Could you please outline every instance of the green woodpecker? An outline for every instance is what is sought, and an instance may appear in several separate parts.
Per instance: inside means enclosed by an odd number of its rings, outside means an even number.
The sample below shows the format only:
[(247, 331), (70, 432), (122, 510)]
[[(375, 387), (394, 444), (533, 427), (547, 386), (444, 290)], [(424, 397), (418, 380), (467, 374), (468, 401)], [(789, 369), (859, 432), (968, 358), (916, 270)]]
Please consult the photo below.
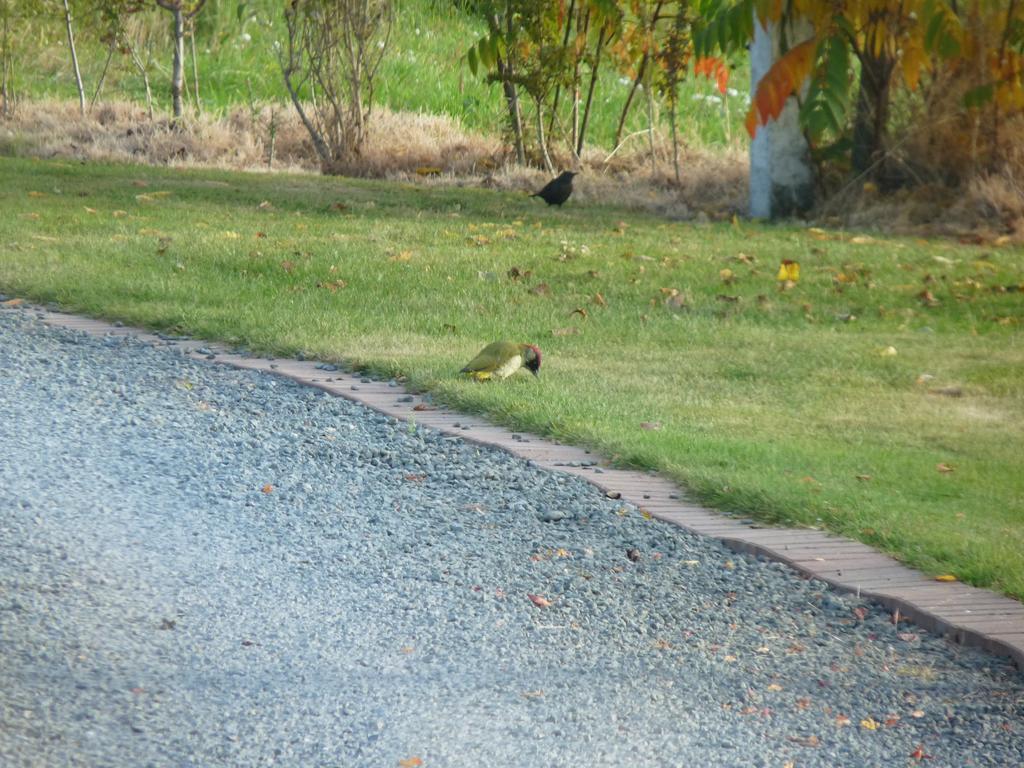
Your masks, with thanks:
[(537, 376), (541, 363), (541, 351), (537, 346), (506, 341), (497, 341), (488, 345), (477, 354), (460, 372), (468, 375), (478, 381), (483, 381), (492, 379), (502, 380), (524, 367)]

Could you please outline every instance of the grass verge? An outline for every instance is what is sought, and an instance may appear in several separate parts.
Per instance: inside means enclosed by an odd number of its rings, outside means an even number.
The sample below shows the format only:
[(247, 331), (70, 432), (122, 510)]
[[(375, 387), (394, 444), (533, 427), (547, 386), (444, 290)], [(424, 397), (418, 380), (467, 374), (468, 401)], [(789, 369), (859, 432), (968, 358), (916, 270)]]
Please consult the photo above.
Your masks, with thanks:
[[(562, 210), (504, 191), (424, 187), (345, 179), (0, 159), (0, 290), (82, 312), (239, 344), (256, 351), (313, 356), (404, 375), (442, 400), (509, 425), (596, 447), (623, 464), (658, 468), (711, 506), (773, 522), (824, 527), (878, 546), (914, 566), (1024, 598), (1024, 346), (1021, 333), (1024, 251), (745, 223), (701, 224), (673, 222), (575, 199)], [(460, 381), (453, 373), (485, 343), (498, 338), (537, 342), (545, 351), (543, 374), (489, 386)], [(775, 278), (782, 258), (800, 262), (801, 279), (787, 290)]]

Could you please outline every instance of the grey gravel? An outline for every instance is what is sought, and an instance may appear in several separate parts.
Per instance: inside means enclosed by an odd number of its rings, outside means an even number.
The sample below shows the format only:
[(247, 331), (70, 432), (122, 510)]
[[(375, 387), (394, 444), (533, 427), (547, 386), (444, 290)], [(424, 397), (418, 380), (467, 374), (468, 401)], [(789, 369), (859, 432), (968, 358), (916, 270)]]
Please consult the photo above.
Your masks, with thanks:
[(1024, 677), (1004, 660), (956, 647), (905, 624), (894, 628), (884, 610), (797, 575), (784, 566), (741, 556), (644, 515), (573, 477), (541, 471), (529, 462), (432, 432), (270, 375), (238, 371), (128, 337), (97, 338), (42, 326), (31, 312), (6, 310), (0, 321), (0, 766), (376, 766), (512, 766), (904, 766), (920, 744), (930, 766), (1024, 766)]

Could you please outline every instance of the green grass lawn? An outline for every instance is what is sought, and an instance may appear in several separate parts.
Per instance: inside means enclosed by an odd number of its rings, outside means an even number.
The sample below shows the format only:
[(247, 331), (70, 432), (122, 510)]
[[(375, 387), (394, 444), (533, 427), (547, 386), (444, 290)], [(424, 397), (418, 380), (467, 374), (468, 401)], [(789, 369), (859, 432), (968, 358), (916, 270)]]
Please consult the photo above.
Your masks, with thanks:
[[(442, 400), (506, 424), (598, 448), (621, 463), (660, 469), (711, 506), (773, 522), (824, 527), (879, 546), (917, 567), (1024, 597), (1024, 307), (1024, 251), (740, 223), (696, 225), (571, 201), (561, 211), (514, 193), (469, 189), (442, 189), (309, 176), (265, 175), (0, 159), (0, 291), (94, 315), (236, 343), (257, 351), (314, 356), (404, 375)], [(539, 380), (523, 374), (501, 384), (474, 384), (454, 374), (484, 343), (500, 338), (538, 343), (545, 353)], [(783, 291), (775, 275), (784, 257), (801, 263), (800, 282)], [(665, 306), (675, 290), (681, 307)]]

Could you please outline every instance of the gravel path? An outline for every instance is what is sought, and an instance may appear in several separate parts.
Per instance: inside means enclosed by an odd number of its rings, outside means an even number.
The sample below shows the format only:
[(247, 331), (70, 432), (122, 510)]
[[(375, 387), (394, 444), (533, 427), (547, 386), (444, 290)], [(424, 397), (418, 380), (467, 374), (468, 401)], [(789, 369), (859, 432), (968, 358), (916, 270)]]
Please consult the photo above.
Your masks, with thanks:
[(579, 479), (543, 472), (521, 460), (392, 420), (354, 404), (266, 375), (220, 367), (128, 338), (99, 338), (44, 327), (29, 311), (0, 311), (0, 766), (524, 766), (951, 766), (1024, 766), (1024, 676), (1007, 663), (890, 622), (884, 611), (773, 564), (745, 558), (611, 500)]

